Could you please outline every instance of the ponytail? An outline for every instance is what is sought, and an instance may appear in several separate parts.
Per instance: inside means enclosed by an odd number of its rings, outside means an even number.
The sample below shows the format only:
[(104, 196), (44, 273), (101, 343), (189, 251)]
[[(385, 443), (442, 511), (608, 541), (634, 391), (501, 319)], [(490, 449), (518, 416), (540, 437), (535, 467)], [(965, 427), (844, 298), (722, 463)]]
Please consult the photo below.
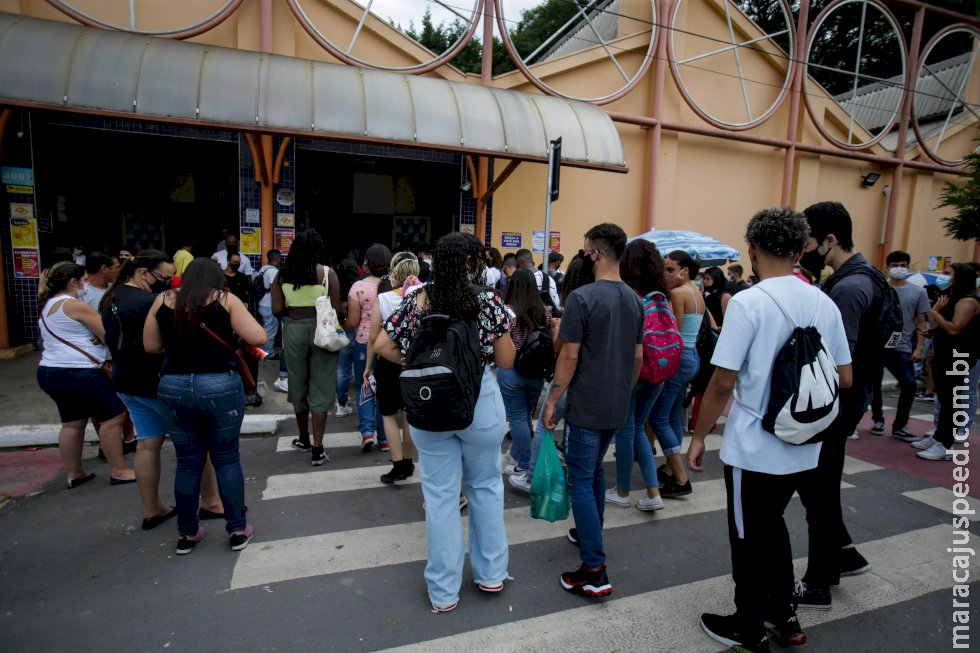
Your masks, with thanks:
[(40, 302), (44, 302), (51, 296), (64, 290), (72, 279), (81, 280), (85, 274), (85, 269), (71, 261), (63, 261), (54, 264), (42, 272), (38, 287), (38, 298)]
[(116, 279), (110, 286), (100, 301), (99, 306), (100, 314), (112, 299), (118, 288), (132, 280), (138, 269), (146, 269), (151, 272), (155, 271), (162, 263), (173, 263), (172, 258), (165, 253), (155, 249), (140, 250), (134, 257), (123, 261)]

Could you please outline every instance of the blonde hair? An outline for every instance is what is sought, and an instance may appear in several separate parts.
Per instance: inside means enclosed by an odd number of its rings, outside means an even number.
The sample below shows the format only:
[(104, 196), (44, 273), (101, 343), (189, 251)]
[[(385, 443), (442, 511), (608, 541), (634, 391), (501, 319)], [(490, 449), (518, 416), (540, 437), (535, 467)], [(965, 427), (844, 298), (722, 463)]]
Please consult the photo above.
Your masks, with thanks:
[(390, 264), (389, 278), (393, 287), (402, 284), (410, 276), (418, 276), (420, 272), (420, 267), (417, 256), (410, 252), (405, 251), (396, 253), (391, 259)]
[(48, 297), (64, 290), (72, 279), (81, 280), (85, 274), (85, 269), (71, 261), (63, 261), (54, 264), (42, 272), (39, 281), (37, 294), (40, 302), (44, 302)]

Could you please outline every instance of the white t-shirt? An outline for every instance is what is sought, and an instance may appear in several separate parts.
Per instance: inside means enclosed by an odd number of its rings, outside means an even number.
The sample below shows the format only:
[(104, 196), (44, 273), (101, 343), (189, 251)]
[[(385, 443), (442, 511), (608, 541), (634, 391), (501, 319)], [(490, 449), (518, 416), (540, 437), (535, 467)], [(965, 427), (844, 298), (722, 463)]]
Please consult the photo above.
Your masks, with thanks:
[[(558, 292), (557, 284), (553, 279), (549, 277), (548, 282), (548, 292), (553, 305), (557, 308), (561, 308)], [(534, 268), (532, 272), (535, 278), (538, 290), (541, 291), (543, 286), (545, 274), (540, 269)]]
[(81, 298), (84, 301), (101, 314), (99, 310), (99, 303), (109, 288), (97, 288), (85, 282), (84, 288), (84, 292)]
[[(251, 278), (255, 276), (255, 272), (251, 266), (249, 258), (247, 255), (240, 255), (241, 261), (239, 272), (243, 273)], [(227, 266), (227, 253), (226, 249), (221, 251), (217, 251), (211, 258), (219, 263), (223, 271)]]
[(501, 270), (495, 267), (487, 267), (484, 271), (484, 286), (492, 289), (495, 288), (497, 283), (500, 279), (501, 275)]
[[(821, 444), (797, 445), (787, 444), (763, 429), (761, 421), (739, 404), (744, 404), (760, 414), (766, 413), (770, 392), (772, 366), (777, 354), (787, 341), (794, 327), (771, 298), (761, 290), (747, 289), (732, 296), (727, 307), (724, 324), (710, 364), (738, 372), (735, 387), (735, 400), (727, 420), (720, 456), (725, 464), (755, 472), (777, 475), (785, 475), (815, 468), (818, 463)], [(851, 356), (840, 312), (834, 303), (816, 287), (805, 283), (792, 275), (764, 279), (760, 284), (776, 297), (800, 327), (814, 324), (824, 339), (828, 351), (838, 366), (850, 364)]]
[(262, 278), (262, 282), (266, 290), (266, 292), (260, 300), (258, 304), (259, 308), (267, 308), (271, 309), (272, 301), (271, 286), (279, 272), (278, 268), (272, 265), (265, 265), (260, 271)]

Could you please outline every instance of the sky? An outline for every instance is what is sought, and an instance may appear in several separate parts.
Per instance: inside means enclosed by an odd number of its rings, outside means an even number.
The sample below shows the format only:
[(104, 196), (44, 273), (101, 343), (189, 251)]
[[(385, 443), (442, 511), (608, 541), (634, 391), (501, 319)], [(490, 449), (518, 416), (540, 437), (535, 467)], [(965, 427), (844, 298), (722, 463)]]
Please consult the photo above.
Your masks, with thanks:
[[(437, 26), (440, 22), (450, 23), (456, 16), (451, 12), (454, 11), (469, 17), (476, 4), (473, 0), (440, 0), (441, 5), (434, 0), (374, 0), (370, 10), (385, 20), (390, 19), (405, 29), (413, 20), (417, 29), (420, 25), (422, 16), (427, 8), (431, 10), (433, 21)], [(502, 0), (503, 14), (511, 30), (521, 18), (521, 10), (537, 6), (543, 0)], [(361, 5), (366, 5), (369, 0), (357, 0)]]

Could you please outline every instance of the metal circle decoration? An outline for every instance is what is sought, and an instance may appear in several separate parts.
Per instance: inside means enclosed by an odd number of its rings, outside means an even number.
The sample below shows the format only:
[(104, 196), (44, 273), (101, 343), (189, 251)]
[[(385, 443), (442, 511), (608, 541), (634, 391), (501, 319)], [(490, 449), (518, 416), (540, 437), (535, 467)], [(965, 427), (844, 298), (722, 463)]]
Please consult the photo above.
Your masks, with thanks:
[[(819, 13), (808, 35), (805, 60), (806, 65), (803, 90), (805, 105), (813, 123), (822, 136), (842, 149), (853, 150), (863, 150), (879, 142), (891, 131), (898, 119), (904, 102), (904, 92), (908, 69), (907, 50), (900, 25), (891, 11), (877, 0), (837, 0), (826, 7)], [(860, 5), (856, 58), (852, 71), (829, 67), (812, 61), (813, 49), (817, 38), (829, 18), (835, 13), (848, 5)], [(827, 91), (815, 88), (811, 80), (814, 70), (825, 70), (852, 78), (849, 99), (839, 102), (832, 95), (830, 99), (847, 112), (847, 140), (842, 140), (830, 133), (818, 116), (818, 107), (814, 106), (814, 97)], [(881, 78), (861, 72), (862, 53), (866, 47), (874, 47), (866, 40), (868, 20), (883, 20), (891, 32), (897, 46), (902, 72), (889, 78)], [(886, 119), (878, 118), (876, 128), (881, 130), (877, 134), (855, 143), (855, 127), (870, 133), (856, 116), (863, 110), (869, 111), (877, 116), (888, 115)], [(862, 80), (878, 85), (867, 92), (877, 92), (881, 97), (873, 99), (858, 99), (858, 91)]]
[[(954, 166), (962, 164), (970, 152), (957, 159), (951, 159), (940, 154), (941, 145), (951, 126), (959, 122), (959, 116), (980, 120), (980, 98), (967, 96), (974, 73), (978, 66), (980, 55), (980, 29), (964, 24), (950, 25), (936, 34), (923, 49), (916, 78), (912, 106), (912, 125), (916, 136), (925, 153), (938, 164)], [(947, 57), (950, 52), (942, 46), (958, 38), (964, 39), (964, 45), (972, 40), (972, 44), (963, 48), (963, 52), (957, 56)], [(939, 61), (932, 61), (932, 54), (944, 57)]]
[[(650, 15), (631, 17), (620, 12), (621, 0), (578, 0), (576, 13), (534, 50), (526, 56), (522, 56), (513, 42), (508, 26), (518, 22), (507, 18), (505, 8), (508, 0), (496, 0), (496, 20), (501, 39), (510, 58), (530, 83), (546, 94), (603, 105), (615, 101), (630, 92), (640, 81), (654, 59), (657, 35), (657, 0), (649, 0)], [(577, 96), (557, 88), (554, 83), (546, 83), (532, 67), (540, 62), (599, 46), (602, 56), (610, 61), (612, 68), (608, 77), (614, 81), (609, 85), (617, 85), (607, 93), (590, 97)], [(632, 71), (628, 72), (622, 60), (629, 58), (634, 59), (640, 55), (622, 44), (624, 38), (649, 31), (649, 39), (642, 58)], [(629, 22), (637, 25), (639, 29), (626, 35), (619, 35), (620, 28)], [(592, 79), (604, 80), (606, 75), (595, 75)]]
[[(226, 0), (219, 8), (208, 15), (190, 24), (170, 29), (158, 30), (145, 30), (137, 29), (137, 3), (131, 0), (129, 4), (129, 25), (116, 24), (99, 18), (83, 10), (64, 0), (45, 0), (52, 6), (73, 19), (84, 25), (117, 31), (124, 31), (171, 39), (186, 39), (203, 33), (217, 26), (238, 9), (244, 0)], [(180, 11), (172, 13), (180, 15)], [(189, 7), (193, 3), (187, 3)]]
[[(305, 31), (323, 48), (344, 63), (381, 70), (415, 74), (429, 72), (449, 62), (462, 50), (471, 39), (483, 13), (484, 2), (494, 0), (474, 0), (469, 11), (462, 7), (463, 2), (444, 2), (439, 0), (419, 1), (416, 5), (444, 10), (451, 16), (466, 25), (466, 30), (442, 52), (420, 63), (404, 66), (393, 66), (371, 61), (364, 56), (354, 53), (366, 23), (373, 13), (375, 19), (386, 20), (392, 13), (399, 16), (411, 2), (404, 0), (363, 0), (363, 11), (343, 34), (337, 33), (341, 21), (334, 21), (331, 25), (333, 34), (329, 36), (323, 33), (307, 14), (299, 0), (285, 0), (292, 12)], [(351, 3), (352, 8), (359, 4)]]
[[(679, 59), (675, 56), (679, 49), (678, 39), (705, 36), (677, 25), (687, 0), (678, 0), (672, 11), (670, 37), (668, 43), (670, 68), (678, 89), (689, 107), (704, 120), (722, 129), (738, 131), (752, 128), (764, 122), (774, 114), (788, 95), (794, 69), (792, 59), (796, 38), (792, 13), (787, 0), (779, 0), (778, 4), (782, 14), (782, 24), (778, 30), (768, 32), (753, 22), (749, 30), (756, 30), (761, 33), (746, 33), (746, 18), (734, 0), (721, 0), (725, 13), (726, 33), (718, 37), (704, 37), (711, 47), (706, 51)], [(749, 87), (757, 91), (761, 88), (773, 89), (776, 85), (745, 77), (743, 70), (743, 58), (747, 50), (760, 52), (763, 57), (780, 59), (786, 69), (773, 99), (760, 110), (754, 110)], [(706, 99), (699, 101), (691, 94), (684, 81), (684, 73), (692, 74), (694, 70), (738, 81), (742, 103), (731, 103), (727, 93), (720, 93), (716, 85), (709, 89), (718, 106), (705, 108)], [(711, 61), (713, 66), (724, 65), (719, 57), (731, 55), (734, 68), (730, 74), (698, 63)], [(744, 119), (720, 115), (722, 106), (738, 107), (739, 114), (744, 112)], [(776, 44), (779, 37), (788, 39), (788, 52)], [(736, 35), (736, 23), (740, 23), (744, 39)], [(771, 48), (763, 49), (767, 43)], [(703, 32), (703, 24), (698, 28)]]

